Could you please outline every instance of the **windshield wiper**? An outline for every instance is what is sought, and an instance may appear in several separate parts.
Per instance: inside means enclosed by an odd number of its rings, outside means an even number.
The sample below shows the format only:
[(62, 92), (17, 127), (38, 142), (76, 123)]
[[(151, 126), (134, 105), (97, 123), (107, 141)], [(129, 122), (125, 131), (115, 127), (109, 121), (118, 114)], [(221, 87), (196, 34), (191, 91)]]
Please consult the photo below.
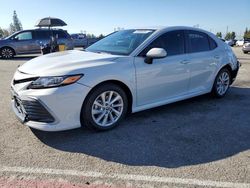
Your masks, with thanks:
[(92, 51), (99, 54), (111, 54), (112, 55), (110, 52), (102, 51)]

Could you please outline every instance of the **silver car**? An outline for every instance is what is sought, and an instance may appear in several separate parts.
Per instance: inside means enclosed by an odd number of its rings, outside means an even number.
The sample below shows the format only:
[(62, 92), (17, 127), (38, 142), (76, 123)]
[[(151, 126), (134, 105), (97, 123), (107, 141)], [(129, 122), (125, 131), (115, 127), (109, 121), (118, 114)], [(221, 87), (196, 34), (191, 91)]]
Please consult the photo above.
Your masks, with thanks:
[(13, 110), (19, 119), (27, 126), (46, 131), (55, 131), (71, 129), (83, 126), (99, 130), (106, 130), (114, 127), (130, 112), (136, 112), (186, 99), (211, 92), (216, 97), (224, 97), (235, 79), (239, 68), (239, 63), (231, 48), (211, 33), (200, 29), (188, 27), (167, 27), (158, 29), (151, 28), (122, 30), (110, 35), (90, 46), (84, 51), (72, 50), (45, 55), (33, 59), (19, 67), (15, 73), (11, 84), (12, 102)]
[(58, 36), (58, 43), (61, 44), (65, 44), (67, 50), (73, 49), (73, 42), (70, 36), (67, 32), (67, 31), (59, 29), (55, 30), (41, 29), (37, 29), (33, 30), (24, 30), (16, 33), (2, 40), (0, 40), (0, 56), (5, 59), (9, 59), (14, 57), (15, 55), (28, 54), (41, 53), (40, 48), (41, 44), (45, 44), (49, 43), (50, 38), (53, 34), (53, 36)]
[(246, 54), (250, 52), (250, 42), (246, 42), (246, 44), (245, 42), (242, 48), (243, 53), (245, 53)]

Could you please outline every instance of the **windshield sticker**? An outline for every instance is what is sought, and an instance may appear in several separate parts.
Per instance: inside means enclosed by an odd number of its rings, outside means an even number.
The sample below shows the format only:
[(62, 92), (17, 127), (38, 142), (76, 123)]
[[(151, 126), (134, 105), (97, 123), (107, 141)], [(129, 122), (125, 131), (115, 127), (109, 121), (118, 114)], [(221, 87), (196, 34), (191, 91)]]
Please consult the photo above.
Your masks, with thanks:
[(154, 31), (150, 30), (136, 30), (132, 33), (137, 34), (143, 34), (152, 33)]

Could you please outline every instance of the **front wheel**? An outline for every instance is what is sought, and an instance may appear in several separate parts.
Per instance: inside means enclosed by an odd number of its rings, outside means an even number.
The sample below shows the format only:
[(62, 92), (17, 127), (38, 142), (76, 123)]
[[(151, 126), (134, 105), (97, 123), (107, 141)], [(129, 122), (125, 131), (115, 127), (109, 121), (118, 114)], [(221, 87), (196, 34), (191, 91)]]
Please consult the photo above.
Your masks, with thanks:
[(228, 90), (230, 85), (231, 77), (230, 71), (226, 68), (222, 68), (224, 69), (220, 70), (215, 80), (213, 87), (212, 94), (217, 97), (220, 98), (225, 96)]
[(128, 102), (126, 94), (123, 89), (114, 84), (108, 83), (97, 87), (91, 92), (85, 100), (82, 108), (81, 117), (81, 122), (83, 126), (87, 126), (89, 128), (93, 128), (97, 130), (107, 130), (117, 126), (119, 122), (123, 119), (126, 114), (128, 106)]
[(13, 58), (15, 54), (14, 50), (8, 47), (5, 47), (1, 49), (0, 52), (0, 56), (5, 59), (9, 59)]

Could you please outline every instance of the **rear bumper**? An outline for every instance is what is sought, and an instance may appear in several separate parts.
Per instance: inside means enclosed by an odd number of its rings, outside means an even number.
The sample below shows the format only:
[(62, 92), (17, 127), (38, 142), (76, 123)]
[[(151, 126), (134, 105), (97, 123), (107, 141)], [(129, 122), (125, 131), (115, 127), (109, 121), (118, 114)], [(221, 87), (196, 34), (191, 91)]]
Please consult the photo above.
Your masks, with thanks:
[(231, 84), (234, 82), (237, 76), (239, 69), (241, 65), (239, 61), (237, 61), (237, 68), (236, 69), (232, 71), (232, 76), (231, 74), (232, 77)]

